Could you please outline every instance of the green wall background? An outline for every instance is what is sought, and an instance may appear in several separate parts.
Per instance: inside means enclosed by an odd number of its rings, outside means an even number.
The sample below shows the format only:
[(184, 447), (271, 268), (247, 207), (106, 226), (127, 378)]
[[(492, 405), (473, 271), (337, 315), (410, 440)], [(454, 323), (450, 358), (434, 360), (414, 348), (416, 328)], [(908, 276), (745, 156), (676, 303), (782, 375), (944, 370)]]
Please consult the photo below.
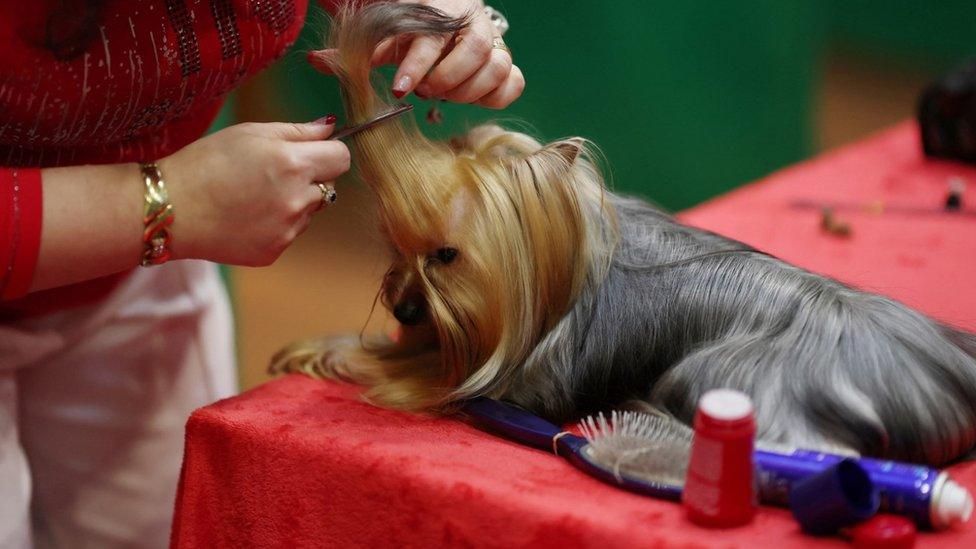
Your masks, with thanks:
[(876, 60), (899, 65), (922, 66), (939, 72), (976, 53), (976, 3), (972, 0), (822, 0), (823, 9), (828, 16), (828, 36), (843, 47), (867, 54)]
[[(617, 191), (644, 196), (672, 210), (685, 208), (811, 155), (814, 135), (812, 105), (822, 54), (830, 44), (866, 52), (882, 62), (920, 64), (940, 71), (973, 50), (973, 24), (976, 20), (976, 1), (913, 2), (906, 0), (826, 0), (558, 1), (495, 0), (490, 3), (507, 15), (513, 26), (505, 38), (528, 82), (523, 96), (504, 112), (463, 105), (444, 105), (445, 124), (425, 127), (434, 137), (445, 137), (489, 119), (527, 131), (546, 141), (576, 134), (593, 140), (606, 156), (613, 186)], [(283, 60), (270, 69), (270, 85), (262, 99), (276, 115), (286, 120), (310, 120), (341, 109), (334, 81), (313, 71), (304, 60), (305, 52), (318, 46), (327, 26), (327, 17), (314, 6), (301, 38)], [(421, 118), (431, 104), (410, 96)], [(220, 124), (233, 122), (233, 98)]]

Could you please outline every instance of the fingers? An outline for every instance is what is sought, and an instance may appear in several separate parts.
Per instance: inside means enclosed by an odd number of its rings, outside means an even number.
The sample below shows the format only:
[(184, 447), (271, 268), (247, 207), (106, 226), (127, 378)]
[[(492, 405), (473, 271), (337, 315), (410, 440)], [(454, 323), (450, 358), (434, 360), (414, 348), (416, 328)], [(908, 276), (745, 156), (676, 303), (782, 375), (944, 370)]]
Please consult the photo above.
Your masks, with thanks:
[(510, 54), (500, 49), (491, 49), (489, 60), (472, 76), (453, 89), (439, 96), (444, 99), (459, 103), (472, 103), (490, 94), (506, 81), (513, 68)]
[(385, 39), (378, 44), (371, 58), (371, 66), (376, 66), (397, 63), (401, 60), (409, 49), (409, 44), (413, 37), (409, 35), (402, 35)]
[(332, 134), (335, 128), (335, 123), (336, 119), (335, 115), (330, 114), (315, 121), (304, 123), (274, 122), (255, 124), (259, 129), (269, 135), (282, 139), (290, 141), (310, 141), (323, 140)]
[(430, 69), (440, 58), (448, 37), (440, 36), (419, 36), (414, 38), (397, 71), (393, 81), (392, 92), (397, 98), (401, 98), (414, 90), (416, 86)]
[[(499, 109), (506, 107), (520, 96), (525, 86), (524, 76), (519, 68), (513, 65), (510, 53), (503, 48), (493, 48), (494, 30), (488, 16), (479, 16), (448, 45), (449, 36), (399, 36), (384, 40), (374, 50), (371, 60), (373, 66), (395, 63), (400, 63), (394, 78), (392, 89), (394, 95), (399, 99), (415, 90), (420, 97), (439, 98), (461, 103), (474, 103), (485, 107)], [(308, 59), (314, 68), (326, 74), (332, 74), (330, 62), (337, 52), (330, 49), (309, 52)], [(297, 131), (293, 140), (304, 140)]]
[(498, 109), (505, 108), (520, 96), (525, 86), (525, 80), (521, 71), (518, 66), (512, 65), (511, 70), (506, 80), (497, 88), (492, 92), (476, 101), (476, 104), (489, 108)]
[[(289, 227), (284, 229), (282, 237), (285, 242), (279, 255), (286, 249), (292, 245), (298, 237), (304, 233), (309, 227), (314, 216), (319, 209), (320, 202), (319, 198), (310, 199), (296, 214)], [(313, 185), (309, 185), (307, 190), (310, 194), (313, 190), (318, 194), (318, 189)]]
[[(294, 200), (292, 207), (294, 212), (300, 216), (308, 216), (336, 200), (333, 181), (349, 170), (350, 161), (348, 148), (342, 143), (337, 141), (289, 143), (287, 156), (292, 164), (294, 170), (287, 186), (282, 187), (282, 192), (290, 193)], [(319, 182), (326, 186), (326, 192), (319, 188)]]
[[(311, 213), (318, 211), (336, 201), (336, 196), (334, 182), (330, 181), (316, 181), (307, 186), (306, 193), (308, 197), (306, 210)], [(323, 185), (326, 189), (325, 194), (319, 186), (319, 184)]]
[(472, 21), (471, 25), (459, 34), (452, 49), (423, 80), (418, 89), (422, 95), (438, 97), (455, 88), (474, 74), (488, 62), (492, 52), (492, 42), (493, 36), (491, 24), (486, 17), (479, 17)]
[(350, 169), (350, 154), (346, 145), (338, 141), (319, 141), (313, 142), (294, 143), (290, 145), (293, 155), (298, 158), (298, 162), (307, 169), (308, 181), (330, 181), (336, 179)]

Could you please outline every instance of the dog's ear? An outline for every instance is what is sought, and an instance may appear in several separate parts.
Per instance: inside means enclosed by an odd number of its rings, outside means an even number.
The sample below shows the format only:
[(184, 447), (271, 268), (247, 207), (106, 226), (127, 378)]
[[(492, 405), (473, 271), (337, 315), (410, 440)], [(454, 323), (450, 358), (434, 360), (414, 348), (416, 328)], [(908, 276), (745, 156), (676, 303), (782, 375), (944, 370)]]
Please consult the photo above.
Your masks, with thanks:
[(571, 166), (575, 164), (584, 147), (584, 140), (578, 137), (574, 137), (552, 143), (544, 148), (543, 151), (554, 152), (564, 159), (567, 164)]
[(550, 143), (522, 156), (513, 158), (511, 165), (513, 171), (517, 177), (525, 177), (518, 174), (525, 165), (530, 169), (530, 181), (534, 181), (537, 185), (544, 182), (569, 181), (567, 177), (585, 158), (588, 152), (587, 141), (579, 137), (572, 137)]

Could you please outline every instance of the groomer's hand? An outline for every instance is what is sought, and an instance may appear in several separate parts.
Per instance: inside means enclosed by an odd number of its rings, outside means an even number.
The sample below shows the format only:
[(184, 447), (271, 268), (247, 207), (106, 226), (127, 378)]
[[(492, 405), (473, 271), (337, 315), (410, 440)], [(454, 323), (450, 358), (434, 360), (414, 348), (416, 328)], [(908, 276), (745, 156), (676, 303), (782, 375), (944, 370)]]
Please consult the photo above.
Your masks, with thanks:
[[(525, 81), (521, 70), (513, 64), (511, 54), (496, 42), (499, 37), (485, 12), (482, 0), (412, 0), (439, 9), (452, 16), (473, 15), (470, 25), (455, 36), (405, 36), (385, 41), (379, 45), (372, 58), (373, 65), (398, 64), (398, 69), (393, 80), (393, 93), (399, 98), (413, 91), (420, 97), (444, 99), (460, 103), (473, 103), (492, 108), (504, 108), (520, 96), (525, 86)], [(331, 50), (312, 51), (308, 56), (309, 62), (320, 71), (330, 73), (325, 60), (332, 54)]]
[(327, 117), (319, 121), (307, 123), (247, 123), (235, 125), (200, 139), (158, 162), (166, 183), (176, 216), (173, 229), (173, 255), (180, 258), (199, 258), (236, 265), (261, 266), (271, 264), (307, 226), (313, 213), (323, 205), (322, 191), (313, 183), (331, 181), (349, 169), (349, 151), (342, 142), (325, 140), (334, 130), (334, 117)]

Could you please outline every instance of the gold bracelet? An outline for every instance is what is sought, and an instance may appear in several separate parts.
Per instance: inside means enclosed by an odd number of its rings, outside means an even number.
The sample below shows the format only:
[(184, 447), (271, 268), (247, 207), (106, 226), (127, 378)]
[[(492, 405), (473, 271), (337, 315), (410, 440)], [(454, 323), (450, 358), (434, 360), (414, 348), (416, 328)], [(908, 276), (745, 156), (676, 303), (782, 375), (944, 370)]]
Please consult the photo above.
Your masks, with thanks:
[(143, 217), (144, 228), (143, 237), (144, 248), (141, 262), (142, 266), (158, 265), (167, 262), (171, 257), (171, 247), (172, 237), (168, 228), (172, 225), (174, 218), (173, 206), (169, 202), (168, 194), (160, 171), (156, 163), (139, 163), (145, 186)]

